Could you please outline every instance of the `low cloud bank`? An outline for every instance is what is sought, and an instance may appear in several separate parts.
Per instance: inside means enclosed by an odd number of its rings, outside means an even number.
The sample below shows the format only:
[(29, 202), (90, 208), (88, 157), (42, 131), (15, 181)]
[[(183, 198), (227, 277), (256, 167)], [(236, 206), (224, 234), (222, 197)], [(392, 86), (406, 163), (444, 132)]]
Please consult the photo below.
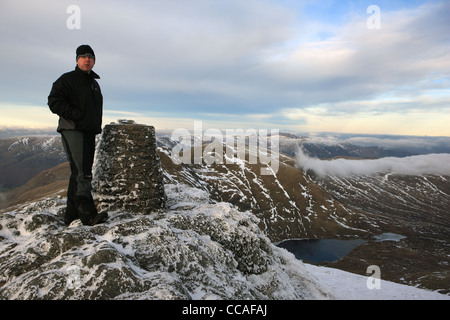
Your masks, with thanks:
[(333, 175), (340, 176), (363, 175), (372, 175), (378, 173), (388, 173), (412, 175), (431, 174), (446, 175), (450, 175), (450, 154), (432, 154), (412, 156), (402, 158), (394, 157), (389, 157), (371, 160), (353, 160), (345, 159), (323, 160), (312, 158), (305, 154), (302, 150), (298, 150), (296, 155), (298, 167), (304, 170), (311, 170), (320, 176)]

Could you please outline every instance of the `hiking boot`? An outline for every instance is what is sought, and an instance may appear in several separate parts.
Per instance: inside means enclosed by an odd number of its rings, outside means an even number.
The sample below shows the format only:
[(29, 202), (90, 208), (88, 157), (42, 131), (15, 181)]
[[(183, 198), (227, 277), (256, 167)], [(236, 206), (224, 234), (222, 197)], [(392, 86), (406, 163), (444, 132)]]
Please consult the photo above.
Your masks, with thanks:
[(92, 226), (98, 224), (106, 222), (108, 218), (108, 214), (106, 212), (102, 212), (100, 213), (99, 213), (95, 216), (91, 218), (88, 225)]
[(92, 197), (78, 196), (80, 197), (77, 197), (78, 208), (77, 206), (79, 216), (81, 220), (84, 225), (91, 225), (91, 221), (98, 215), (97, 209), (93, 200)]
[(64, 222), (66, 225), (70, 225), (73, 221), (79, 218), (77, 210), (75, 205), (72, 200), (68, 199), (67, 200), (67, 204), (64, 215)]

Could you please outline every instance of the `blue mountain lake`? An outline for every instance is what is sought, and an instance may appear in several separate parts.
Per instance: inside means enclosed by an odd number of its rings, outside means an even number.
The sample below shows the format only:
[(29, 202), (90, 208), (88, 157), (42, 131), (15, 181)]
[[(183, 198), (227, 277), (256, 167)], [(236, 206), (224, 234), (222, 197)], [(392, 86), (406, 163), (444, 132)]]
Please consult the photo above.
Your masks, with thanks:
[[(349, 240), (325, 239), (288, 239), (275, 244), (278, 246), (285, 249), (295, 255), (297, 259), (314, 263), (327, 262), (334, 262), (344, 257), (359, 245), (369, 242), (366, 240), (361, 239)], [(397, 242), (407, 237), (393, 233), (384, 233), (373, 237), (375, 242), (388, 241), (393, 241)]]
[(290, 239), (278, 243), (277, 246), (285, 249), (295, 255), (297, 259), (314, 263), (325, 262), (334, 262), (344, 257), (352, 250), (356, 247), (367, 242), (366, 240), (357, 239), (353, 240), (322, 239), (321, 239)]

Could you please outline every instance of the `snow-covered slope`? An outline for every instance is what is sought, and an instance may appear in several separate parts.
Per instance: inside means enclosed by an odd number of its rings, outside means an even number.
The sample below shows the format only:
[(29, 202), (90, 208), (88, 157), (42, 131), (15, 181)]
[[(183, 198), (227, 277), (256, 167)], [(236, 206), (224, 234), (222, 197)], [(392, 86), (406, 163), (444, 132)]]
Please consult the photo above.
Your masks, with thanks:
[(358, 211), (343, 206), (336, 201), (299, 169), (295, 167), (295, 160), (291, 157), (280, 154), (278, 172), (268, 175), (260, 175), (262, 164), (250, 164), (247, 157), (234, 163), (212, 164), (174, 164), (170, 157), (172, 152), (164, 147), (158, 147), (166, 183), (176, 184), (181, 183), (203, 190), (209, 194), (212, 200), (228, 202), (236, 206), (243, 211), (249, 210), (260, 219), (259, 223), (260, 227), (269, 237), (273, 241), (280, 241), (290, 238), (323, 238), (330, 234), (334, 236), (343, 238), (359, 236), (371, 237), (378, 229), (376, 221), (369, 216)]
[(81, 226), (78, 220), (67, 228), (58, 214), (65, 204), (62, 199), (48, 199), (2, 215), (0, 233), (0, 298), (7, 299), (237, 299), (321, 299), (334, 297), (321, 284), (309, 276), (302, 263), (282, 249), (273, 245), (257, 226), (257, 220), (252, 214), (239, 211), (228, 203), (211, 204), (208, 197), (202, 190), (167, 184), (166, 189), (169, 200), (167, 211), (148, 215), (132, 214), (124, 212), (111, 212), (108, 223), (91, 227)]
[(320, 280), (321, 285), (333, 292), (335, 299), (344, 300), (450, 300), (450, 296), (431, 291), (421, 289), (380, 279), (379, 286), (374, 277), (364, 276), (355, 274), (337, 269), (317, 266), (309, 264), (304, 264), (306, 271), (316, 279)]
[(366, 278), (330, 268), (318, 267), (304, 264), (285, 250), (274, 246), (258, 227), (258, 220), (252, 213), (240, 211), (229, 203), (213, 203), (205, 191), (183, 185), (166, 185), (166, 193), (168, 197), (167, 210), (149, 215), (132, 214), (120, 211), (112, 212), (107, 223), (91, 227), (83, 226), (76, 220), (67, 228), (59, 216), (64, 206), (64, 200), (53, 198), (29, 204), (2, 215), (0, 227), (0, 298), (5, 299), (335, 299), (450, 299), (437, 293), (382, 281), (381, 290), (369, 290), (366, 285)]

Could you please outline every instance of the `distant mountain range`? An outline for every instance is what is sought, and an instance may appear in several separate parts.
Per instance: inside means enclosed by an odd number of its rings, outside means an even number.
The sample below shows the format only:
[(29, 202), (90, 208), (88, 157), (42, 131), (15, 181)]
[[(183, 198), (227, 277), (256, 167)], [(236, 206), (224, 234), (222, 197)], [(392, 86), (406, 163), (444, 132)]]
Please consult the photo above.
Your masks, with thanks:
[(297, 151), (301, 149), (309, 156), (322, 159), (330, 159), (338, 157), (348, 157), (362, 159), (373, 159), (385, 157), (403, 157), (415, 155), (438, 153), (450, 153), (450, 137), (399, 136), (381, 135), (363, 135), (349, 134), (325, 133), (310, 135), (301, 135), (289, 133), (280, 133), (280, 151), (291, 156), (295, 156)]
[(62, 146), (60, 137), (56, 135), (48, 136), (33, 136), (4, 138), (0, 139), (0, 188), (6, 190), (21, 186), (42, 171), (56, 166), (67, 161)]

